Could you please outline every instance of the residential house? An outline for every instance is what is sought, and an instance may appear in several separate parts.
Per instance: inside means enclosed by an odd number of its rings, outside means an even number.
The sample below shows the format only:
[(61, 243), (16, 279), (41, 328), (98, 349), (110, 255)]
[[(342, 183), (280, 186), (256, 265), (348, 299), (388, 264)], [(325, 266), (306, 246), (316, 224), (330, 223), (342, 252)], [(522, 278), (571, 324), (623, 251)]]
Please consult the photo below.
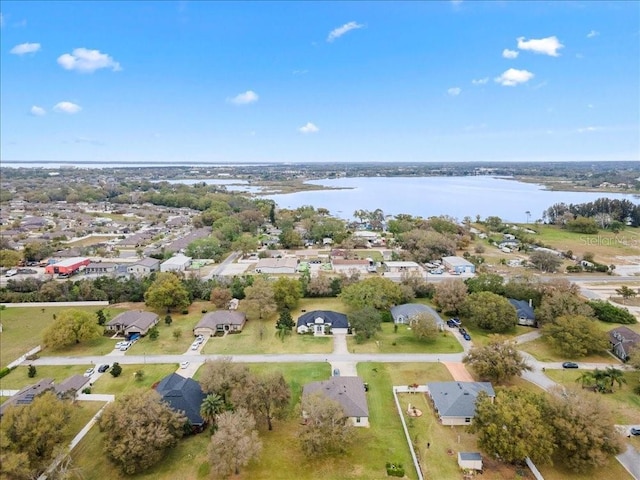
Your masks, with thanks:
[(107, 262), (91, 262), (86, 266), (85, 271), (86, 274), (108, 275), (115, 272), (118, 266), (118, 264)]
[(179, 238), (175, 240), (168, 244), (165, 248), (166, 251), (176, 252), (180, 252), (186, 250), (189, 244), (197, 240), (209, 237), (212, 231), (211, 227), (202, 227), (204, 228), (195, 229), (186, 235)]
[(491, 398), (495, 398), (495, 393), (491, 383), (487, 382), (432, 382), (427, 384), (427, 393), (433, 402), (435, 410), (439, 417), (440, 421), (444, 425), (467, 425), (471, 423), (475, 413), (475, 405), (477, 397), (480, 392), (486, 392)]
[(158, 324), (158, 315), (151, 312), (129, 310), (118, 315), (107, 323), (106, 326), (107, 330), (123, 334), (128, 337), (137, 334), (144, 336), (154, 326)]
[(7, 408), (11, 406), (29, 405), (39, 395), (49, 390), (53, 389), (54, 380), (50, 378), (45, 378), (40, 380), (35, 384), (27, 386), (18, 391), (17, 393), (0, 405), (0, 416), (2, 416)]
[(323, 311), (317, 310), (305, 313), (298, 318), (296, 327), (296, 331), (300, 334), (311, 332), (317, 336), (326, 334), (330, 332), (336, 334), (344, 334), (348, 333), (348, 320), (346, 315), (338, 312), (330, 311)]
[(444, 328), (444, 323), (438, 314), (431, 308), (425, 305), (416, 303), (408, 303), (392, 307), (390, 310), (392, 316), (395, 324), (411, 324), (414, 318), (419, 315), (425, 313), (433, 316), (440, 330)]
[(246, 321), (246, 317), (245, 313), (234, 310), (216, 310), (218, 311), (209, 312), (204, 315), (193, 330), (195, 336), (202, 335), (212, 337), (218, 332), (224, 333), (229, 332), (233, 333), (241, 331)]
[(612, 353), (617, 357), (624, 362), (628, 360), (632, 352), (633, 351), (640, 348), (640, 335), (625, 326), (620, 326), (609, 331), (609, 341)]
[(517, 323), (520, 325), (537, 327), (537, 323), (534, 311), (531, 300), (527, 301), (523, 300), (509, 299), (507, 300), (515, 307), (517, 314)]
[(292, 274), (296, 273), (298, 263), (298, 259), (294, 257), (285, 257), (281, 258), (268, 258), (260, 259), (257, 264), (255, 270), (257, 273), (274, 274)]
[(475, 274), (475, 265), (467, 260), (461, 257), (455, 256), (448, 256), (442, 258), (443, 266), (448, 270), (456, 274)]
[(155, 388), (157, 392), (168, 405), (175, 411), (182, 412), (187, 418), (196, 431), (202, 431), (205, 425), (205, 421), (200, 414), (200, 408), (206, 396), (199, 383), (192, 379), (183, 377), (176, 373), (172, 373), (161, 380)]
[[(342, 408), (350, 424), (357, 427), (369, 427), (369, 415), (365, 387), (362, 378), (355, 376), (334, 376), (325, 381), (314, 382), (304, 385), (302, 395), (302, 403), (304, 408), (305, 398), (315, 394), (319, 394), (338, 403)], [(306, 415), (303, 409), (303, 418)]]
[(54, 390), (59, 397), (71, 397), (76, 398), (78, 394), (82, 392), (83, 388), (90, 382), (90, 378), (80, 374), (76, 374), (66, 379), (62, 383), (54, 385)]
[(192, 262), (192, 258), (179, 253), (170, 258), (164, 262), (160, 266), (160, 272), (183, 272), (188, 269)]
[(147, 257), (149, 258), (144, 258), (132, 264), (127, 267), (127, 273), (136, 276), (146, 276), (150, 274), (155, 271), (158, 271), (160, 267), (160, 260), (153, 258)]

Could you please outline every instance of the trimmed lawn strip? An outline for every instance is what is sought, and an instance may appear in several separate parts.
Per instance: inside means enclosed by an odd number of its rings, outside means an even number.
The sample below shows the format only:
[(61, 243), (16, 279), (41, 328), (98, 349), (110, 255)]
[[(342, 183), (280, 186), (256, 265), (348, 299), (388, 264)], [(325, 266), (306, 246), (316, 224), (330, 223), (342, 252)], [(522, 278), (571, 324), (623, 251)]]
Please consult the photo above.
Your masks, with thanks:
[[(103, 375), (93, 384), (92, 393), (97, 394), (115, 394), (116, 396), (142, 389), (147, 389), (160, 380), (171, 373), (175, 372), (179, 368), (178, 364), (157, 364), (135, 365), (121, 364), (122, 372), (120, 376), (114, 377), (110, 374), (110, 370)], [(134, 373), (141, 369), (144, 373), (142, 380), (138, 380), (134, 377)]]
[(463, 351), (462, 347), (450, 332), (447, 332), (446, 326), (444, 332), (438, 334), (436, 339), (429, 341), (420, 340), (415, 337), (412, 330), (406, 325), (398, 325), (397, 332), (394, 332), (394, 323), (381, 323), (382, 331), (377, 332), (375, 337), (361, 343), (357, 343), (354, 337), (347, 337), (349, 351), (360, 353), (459, 353)]
[[(74, 309), (93, 312), (103, 308), (112, 318), (123, 310), (109, 306), (110, 307), (71, 307), (58, 306), (45, 308), (35, 307), (10, 307), (0, 311), (0, 321), (4, 327), (0, 337), (0, 365), (5, 366), (38, 345), (42, 345), (42, 335), (45, 329), (54, 321), (53, 316), (65, 310)], [(86, 345), (81, 344), (72, 348), (58, 351), (48, 350), (42, 351), (40, 355), (54, 356), (59, 355), (100, 355), (110, 352), (105, 349), (108, 342), (107, 337), (93, 341)]]
[(0, 389), (20, 389), (26, 386), (34, 384), (45, 378), (53, 378), (55, 385), (69, 377), (76, 374), (83, 374), (89, 366), (85, 365), (46, 366), (36, 366), (37, 373), (34, 378), (28, 378), (28, 366), (22, 365), (16, 368), (8, 375), (0, 379)]
[[(626, 383), (623, 383), (621, 387), (615, 384), (613, 393), (605, 394), (594, 392), (588, 392), (600, 401), (602, 407), (613, 413), (613, 417), (616, 424), (637, 424), (640, 417), (640, 396), (633, 392), (633, 388), (640, 385), (640, 372), (636, 371), (627, 371), (623, 372)], [(580, 385), (576, 380), (585, 370), (562, 370), (548, 370), (546, 373), (550, 378), (560, 384), (567, 386), (578, 386)]]

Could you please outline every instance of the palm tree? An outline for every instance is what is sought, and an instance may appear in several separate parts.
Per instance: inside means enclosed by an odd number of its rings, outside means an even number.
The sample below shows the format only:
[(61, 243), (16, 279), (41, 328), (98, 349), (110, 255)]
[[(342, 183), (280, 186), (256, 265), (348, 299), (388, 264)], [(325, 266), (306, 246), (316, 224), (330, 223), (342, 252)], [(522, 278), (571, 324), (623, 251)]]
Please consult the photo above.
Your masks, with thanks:
[(527, 217), (527, 225), (530, 221), (531, 212), (530, 211), (526, 211), (525, 213)]
[(204, 420), (208, 422), (213, 426), (215, 423), (216, 416), (225, 410), (225, 403), (223, 398), (219, 395), (215, 393), (207, 395), (203, 401), (200, 408), (200, 413)]
[(593, 372), (588, 371), (585, 371), (575, 380), (581, 384), (582, 388), (586, 388), (591, 386), (593, 385), (595, 380)]
[(607, 367), (605, 373), (607, 377), (609, 384), (609, 392), (613, 392), (614, 383), (617, 383), (620, 388), (624, 382), (626, 384), (626, 380), (622, 371), (613, 367)]

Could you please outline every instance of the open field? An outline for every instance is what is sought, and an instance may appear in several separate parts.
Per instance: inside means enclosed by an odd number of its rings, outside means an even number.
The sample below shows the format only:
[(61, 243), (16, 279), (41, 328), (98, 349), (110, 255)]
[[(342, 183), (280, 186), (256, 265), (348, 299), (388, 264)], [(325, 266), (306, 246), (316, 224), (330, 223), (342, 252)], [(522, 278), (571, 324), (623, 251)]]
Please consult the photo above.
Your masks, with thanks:
[(576, 358), (571, 358), (556, 351), (551, 346), (544, 338), (540, 338), (533, 341), (524, 343), (519, 346), (520, 349), (532, 355), (538, 360), (544, 362), (559, 362), (567, 360), (574, 360), (578, 362), (591, 363), (609, 363), (613, 365), (619, 365), (620, 361), (613, 356), (603, 351), (602, 354), (592, 354), (584, 357)]
[(0, 389), (20, 389), (28, 385), (31, 385), (44, 378), (52, 378), (56, 384), (75, 374), (83, 374), (88, 367), (85, 365), (69, 365), (65, 366), (37, 366), (37, 375), (33, 378), (28, 378), (28, 366), (19, 366), (6, 376), (0, 379)]
[[(121, 365), (122, 371), (120, 376), (114, 377), (108, 372), (102, 375), (93, 385), (91, 392), (95, 394), (113, 394), (117, 396), (125, 393), (129, 393), (138, 389), (147, 389), (166, 376), (174, 372), (179, 368), (178, 364), (145, 364), (141, 365)], [(133, 373), (140, 370), (144, 372), (143, 380), (137, 380)]]
[[(42, 332), (54, 321), (53, 316), (72, 307), (47, 307), (45, 308), (6, 308), (0, 312), (0, 320), (3, 326), (2, 333), (0, 333), (0, 365), (5, 366), (31, 349), (42, 344)], [(49, 350), (43, 351), (40, 355), (62, 355), (69, 356), (93, 354), (100, 355), (109, 353), (109, 339), (105, 337), (90, 342), (59, 351)], [(109, 312), (111, 319), (123, 310), (110, 307), (103, 307), (105, 312)], [(79, 310), (95, 312), (102, 307), (73, 307)]]
[(92, 236), (78, 240), (65, 242), (65, 246), (66, 244), (69, 248), (76, 247), (85, 247), (102, 243), (103, 243), (118, 237), (114, 235), (97, 236)]
[(458, 353), (463, 351), (461, 346), (451, 333), (446, 331), (438, 334), (437, 338), (431, 341), (423, 341), (416, 338), (413, 334), (412, 330), (406, 325), (398, 325), (397, 332), (394, 332), (394, 323), (381, 323), (382, 331), (376, 333), (376, 337), (363, 342), (364, 343), (357, 343), (354, 337), (347, 337), (349, 351), (357, 353)]
[[(622, 386), (615, 385), (613, 393), (605, 394), (594, 392), (587, 392), (599, 400), (603, 409), (610, 411), (613, 415), (615, 423), (620, 424), (636, 424), (640, 423), (640, 396), (633, 392), (633, 388), (640, 385), (640, 372), (636, 371), (624, 371), (624, 377), (626, 381)], [(553, 380), (563, 385), (570, 386), (579, 386), (576, 380), (585, 370), (548, 370), (546, 374)]]

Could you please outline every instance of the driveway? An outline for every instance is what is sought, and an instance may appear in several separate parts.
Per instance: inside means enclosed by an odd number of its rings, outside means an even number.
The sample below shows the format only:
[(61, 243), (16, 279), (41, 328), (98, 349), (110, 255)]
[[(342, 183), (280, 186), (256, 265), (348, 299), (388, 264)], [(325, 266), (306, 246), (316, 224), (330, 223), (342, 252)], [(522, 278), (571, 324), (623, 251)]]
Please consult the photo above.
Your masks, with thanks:
[(635, 480), (640, 480), (640, 454), (631, 444), (627, 444), (626, 450), (622, 453), (616, 456), (616, 458), (630, 474)]

